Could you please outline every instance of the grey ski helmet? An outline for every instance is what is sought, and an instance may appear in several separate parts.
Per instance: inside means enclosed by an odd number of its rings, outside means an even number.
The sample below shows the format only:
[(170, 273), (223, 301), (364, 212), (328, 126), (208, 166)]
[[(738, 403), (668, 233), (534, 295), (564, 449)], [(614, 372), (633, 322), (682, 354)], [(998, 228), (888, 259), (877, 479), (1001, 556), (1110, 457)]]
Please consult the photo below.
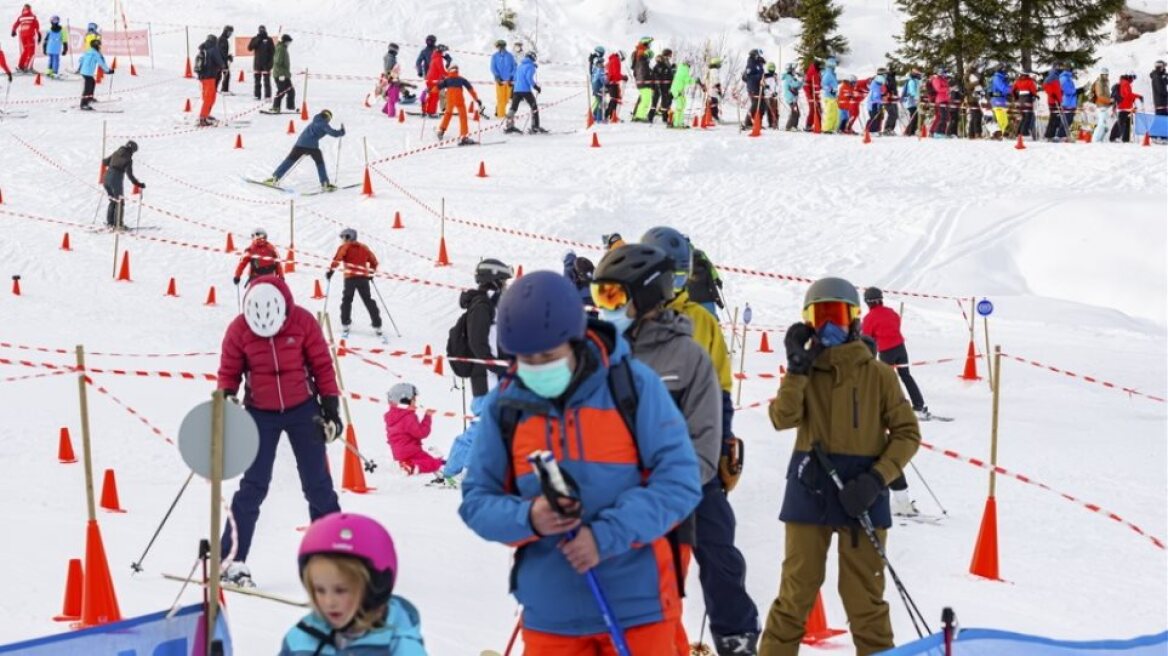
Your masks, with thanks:
[(408, 404), (416, 398), (418, 394), (417, 388), (413, 384), (402, 382), (394, 385), (390, 388), (387, 394), (387, 400), (392, 403)]
[(347, 241), (356, 241), (358, 237), (357, 231), (352, 228), (344, 228), (339, 235), (342, 240)]
[(674, 288), (679, 291), (684, 288), (687, 281), (692, 273), (693, 249), (687, 237), (674, 228), (663, 226), (659, 226), (650, 229), (641, 238), (640, 243), (658, 247), (673, 260), (674, 274)]
[(251, 236), (254, 239), (261, 238), (267, 240), (268, 234), (265, 229), (261, 227), (257, 227), (252, 231)]

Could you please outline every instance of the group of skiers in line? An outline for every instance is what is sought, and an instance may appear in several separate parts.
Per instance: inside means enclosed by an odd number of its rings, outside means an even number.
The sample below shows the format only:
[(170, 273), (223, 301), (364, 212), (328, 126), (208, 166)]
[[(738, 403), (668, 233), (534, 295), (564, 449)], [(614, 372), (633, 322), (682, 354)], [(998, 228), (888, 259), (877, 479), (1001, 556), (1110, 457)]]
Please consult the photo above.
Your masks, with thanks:
[[(629, 65), (637, 91), (629, 120), (633, 122), (653, 123), (658, 116), (668, 128), (688, 128), (685, 118), (690, 91), (696, 86), (704, 94), (703, 122), (718, 120), (721, 85), (716, 82), (710, 85), (695, 77), (695, 62), (687, 58), (676, 61), (673, 50), (665, 47), (656, 55), (652, 49), (654, 39), (650, 36), (643, 36), (634, 47)], [(622, 50), (608, 53), (603, 46), (597, 46), (589, 56), (589, 81), (593, 122), (615, 122), (620, 120), (619, 112), (624, 101), (624, 90), (629, 77), (624, 69), (627, 54)], [(710, 69), (716, 69), (721, 63), (716, 60), (706, 63)]]
[[(291, 74), (291, 64), (288, 49), (293, 40), (292, 36), (284, 33), (276, 41), (269, 35), (264, 25), (259, 25), (256, 33), (250, 40), (247, 47), (253, 58), (253, 95), (255, 100), (273, 99), (272, 108), (264, 113), (280, 114), (282, 101), (288, 111), (296, 111), (295, 94)], [(219, 93), (230, 94), (231, 64), (234, 60), (231, 44), (234, 32), (233, 26), (226, 24), (220, 35), (208, 34), (204, 42), (199, 44), (192, 71), (200, 85), (201, 104), (197, 123), (201, 128), (218, 124), (218, 119), (211, 114)], [(276, 85), (276, 92), (273, 98), (272, 85), (273, 78)]]
[[(1049, 114), (1041, 138), (1047, 141), (1073, 140), (1076, 130), (1092, 129), (1094, 142), (1131, 141), (1133, 115), (1143, 104), (1143, 97), (1131, 88), (1138, 76), (1133, 72), (1124, 73), (1113, 83), (1105, 67), (1092, 82), (1078, 87), (1072, 67), (1057, 61), (1043, 77), (1028, 70), (1012, 74), (1009, 64), (1002, 63), (984, 71), (969, 74), (968, 84), (960, 84), (944, 66), (926, 79), (919, 67), (910, 67), (902, 85), (893, 66), (880, 67), (872, 77), (838, 76), (836, 58), (810, 62), (801, 76), (794, 64), (788, 64), (781, 78), (776, 77), (773, 64), (764, 61), (761, 51), (751, 50), (743, 77), (752, 103), (743, 129), (749, 129), (756, 114), (772, 128), (778, 128), (780, 102), (788, 108), (787, 130), (798, 130), (801, 113), (798, 99), (802, 95), (808, 108), (803, 130), (826, 133), (918, 136), (1004, 139), (1020, 135), (1040, 139), (1035, 110), (1043, 93)], [(1149, 76), (1156, 115), (1168, 115), (1168, 75), (1164, 61), (1158, 61)], [(1093, 127), (1088, 119), (1087, 106), (1094, 107)]]

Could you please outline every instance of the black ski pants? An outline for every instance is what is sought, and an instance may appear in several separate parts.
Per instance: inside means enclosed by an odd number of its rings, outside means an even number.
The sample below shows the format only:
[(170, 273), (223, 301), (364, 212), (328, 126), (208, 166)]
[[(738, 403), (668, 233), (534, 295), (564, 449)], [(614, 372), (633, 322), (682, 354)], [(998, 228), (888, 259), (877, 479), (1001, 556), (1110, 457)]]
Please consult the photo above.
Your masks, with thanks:
[(534, 93), (530, 91), (513, 93), (509, 113), (512, 119), (518, 109), (520, 102), (522, 101), (527, 103), (531, 110), (531, 127), (536, 128), (540, 126), (538, 106)]
[(914, 410), (919, 410), (925, 407), (925, 403), (919, 388), (912, 377), (908, 366), (909, 360), (906, 346), (903, 344), (879, 353), (879, 359), (883, 362), (890, 365), (907, 365), (897, 367), (896, 371), (905, 387), (908, 394)]
[(1118, 113), (1118, 119), (1116, 123), (1113, 127), (1109, 136), (1109, 141), (1114, 142), (1119, 138), (1125, 143), (1130, 142), (1131, 132), (1131, 116), (1132, 112), (1129, 110), (1120, 110)]
[(659, 115), (666, 120), (668, 119), (668, 112), (672, 102), (672, 96), (669, 92), (667, 83), (657, 81), (653, 83), (652, 94), (652, 99), (648, 116), (648, 122), (652, 123), (655, 117)]
[(798, 125), (800, 118), (800, 111), (798, 103), (798, 98), (790, 106), (790, 112), (785, 127), (785, 129), (789, 131), (798, 129)]
[(743, 555), (735, 546), (736, 519), (719, 476), (716, 476), (702, 487), (702, 498), (695, 511), (697, 540), (694, 549), (704, 601), (710, 621), (711, 632), (718, 637), (759, 632), (758, 610), (745, 589), (746, 565)]
[(1022, 116), (1019, 128), (1019, 134), (1035, 138), (1037, 137), (1035, 126), (1035, 116), (1033, 106), (1024, 104), (1022, 107)]
[(910, 107), (907, 109), (909, 118), (904, 134), (906, 136), (912, 136), (917, 134), (918, 128), (918, 121), (919, 107)]
[(362, 276), (345, 277), (341, 303), (341, 320), (342, 326), (349, 326), (351, 322), (352, 306), (354, 295), (359, 294), (370, 316), (373, 329), (379, 329), (382, 325), (378, 304), (373, 300), (370, 289), (370, 278)]
[(276, 83), (277, 93), (273, 101), (272, 111), (278, 111), (280, 108), (280, 103), (283, 98), (287, 110), (295, 111), (296, 107), (295, 102), (295, 91), (290, 77), (277, 77), (275, 81)]
[(895, 134), (895, 132), (899, 118), (899, 107), (897, 102), (889, 102), (884, 105), (886, 114), (886, 118), (883, 131), (887, 134)]
[(261, 87), (262, 85), (263, 94), (262, 98), (269, 99), (272, 97), (271, 74), (271, 70), (253, 70), (254, 90), (254, 97), (257, 101), (261, 99)]
[(96, 86), (96, 82), (94, 76), (83, 76), (83, 93), (81, 99), (81, 107), (88, 107), (93, 101)]
[(610, 82), (606, 86), (606, 90), (609, 100), (607, 108), (605, 112), (605, 120), (611, 120), (612, 117), (618, 115), (618, 108), (622, 101), (621, 92), (621, 87), (620, 83), (614, 83)]
[(107, 209), (106, 223), (110, 228), (124, 226), (124, 172), (114, 168), (108, 168), (103, 181), (104, 189), (109, 197), (109, 203)]

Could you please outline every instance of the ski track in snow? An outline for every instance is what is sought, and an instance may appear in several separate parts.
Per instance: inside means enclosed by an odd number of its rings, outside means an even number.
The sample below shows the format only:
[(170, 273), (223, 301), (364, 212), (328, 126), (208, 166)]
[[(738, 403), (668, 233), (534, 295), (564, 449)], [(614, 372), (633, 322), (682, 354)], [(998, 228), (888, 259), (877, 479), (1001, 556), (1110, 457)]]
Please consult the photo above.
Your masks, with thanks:
[[(576, 251), (597, 262), (601, 235), (616, 230), (631, 240), (659, 223), (679, 225), (719, 263), (798, 276), (843, 275), (855, 283), (952, 296), (989, 296), (997, 307), (989, 330), (1005, 351), (1160, 395), (1168, 385), (1164, 210), (1168, 169), (1163, 149), (1134, 146), (979, 143), (892, 138), (860, 139), (770, 132), (751, 140), (730, 124), (709, 132), (624, 124), (598, 127), (601, 149), (589, 149), (582, 96), (546, 110), (544, 124), (567, 135), (509, 135), (506, 147), (428, 151), (378, 166), (417, 202), (374, 174), (375, 198), (361, 199), (359, 189), (295, 199), (297, 272), (288, 276), (298, 303), (318, 312), (324, 303), (309, 297), (343, 225), (356, 227), (384, 263), (378, 285), (404, 335), (387, 346), (414, 355), (430, 344), (440, 353), (475, 261), (493, 255), (527, 270), (559, 269), (566, 245), (511, 230), (597, 246)], [(140, 78), (115, 79), (127, 113), (100, 117), (58, 113), (49, 103), (29, 103), (30, 118), (0, 123), (1, 259), (4, 275), (21, 274), (24, 296), (0, 295), (0, 342), (123, 353), (215, 352), (237, 303), (229, 278), (239, 255), (223, 253), (227, 231), (242, 249), (252, 228), (262, 224), (283, 253), (289, 244), (289, 199), (240, 180), (269, 173), (296, 139), (284, 133), (290, 115), (254, 116), (247, 127), (190, 131), (173, 123), (177, 107), (199, 95), (194, 81), (167, 79), (182, 68), (182, 31), (162, 35), (156, 22), (157, 71), (139, 61)], [(1071, 638), (1125, 637), (1162, 630), (1168, 609), (1167, 555), (1122, 526), (1042, 490), (1000, 477), (997, 488), (1003, 584), (974, 579), (967, 571), (986, 493), (986, 472), (923, 449), (914, 460), (951, 515), (941, 526), (910, 525), (893, 530), (888, 555), (934, 628), (942, 606), (954, 605), (963, 623)], [(1006, 360), (999, 464), (1116, 512), (1161, 539), (1167, 535), (1166, 406)], [(506, 587), (511, 550), (476, 538), (457, 517), (458, 495), (400, 475), (389, 458), (379, 403), (350, 402), (362, 451), (378, 463), (370, 495), (341, 494), (342, 508), (376, 515), (395, 534), (401, 566), (397, 591), (417, 604), (430, 653), (458, 655), (504, 646), (516, 615)], [(54, 462), (57, 427), (68, 425), (80, 450), (75, 380), (70, 375), (5, 383), (0, 426), (0, 490), (9, 524), (30, 538), (7, 541), (2, 577), (14, 593), (0, 602), (2, 642), (56, 632), (67, 558), (82, 556), (84, 520), (82, 471)], [(115, 468), (125, 515), (98, 516), (124, 616), (165, 608), (179, 588), (159, 574), (186, 572), (207, 529), (207, 484), (191, 485), (136, 577), (128, 572), (187, 474), (175, 450), (118, 405), (90, 390), (95, 470)], [(434, 28), (457, 50), (486, 51), (495, 35), (467, 0), (440, 1), (424, 13), (362, 0), (337, 6), (323, 25), (316, 10), (283, 17), (212, 0), (194, 18), (183, 8), (148, 2), (140, 9), (161, 22), (231, 15), (233, 24), (319, 25), (320, 34), (296, 33), (292, 67), (340, 73), (368, 73), (390, 35), (406, 44)], [(750, 445), (745, 477), (731, 497), (748, 566), (747, 587), (764, 618), (777, 589), (784, 537), (778, 514), (793, 434), (774, 432), (762, 407), (738, 412), (735, 429)], [(102, 117), (111, 134), (167, 134), (140, 142), (135, 173), (148, 184), (141, 222), (161, 229), (118, 240), (131, 254), (133, 284), (111, 282), (113, 236), (69, 228), (73, 252), (58, 251), (64, 227), (12, 215), (17, 212), (89, 226), (101, 201), (97, 179)], [(309, 112), (329, 107), (347, 128), (337, 179), (343, 184), (361, 179), (363, 136), (374, 160), (433, 141), (433, 122), (399, 124), (362, 105), (368, 82), (310, 80)], [(249, 563), (263, 590), (302, 599), (294, 555), (307, 516), (290, 452), (282, 446)], [(987, 384), (959, 381), (961, 362), (913, 368), (931, 408), (957, 421), (922, 425), (926, 441), (974, 458), (989, 457), (990, 394)], [(623, 1), (544, 7), (540, 50), (552, 61), (578, 61), (625, 19)], [(340, 360), (348, 390), (378, 399), (399, 374), (420, 387), (422, 405), (461, 414), (461, 394), (415, 358), (378, 355)], [(94, 379), (172, 439), (186, 411), (210, 393), (207, 382), (96, 375)], [(963, 356), (969, 333), (954, 300), (889, 297), (905, 304), (905, 328), (913, 361)], [(726, 272), (731, 304), (751, 303), (756, 326), (779, 327), (797, 320), (805, 284)], [(231, 596), (228, 609), (238, 654), (272, 653), (300, 612), (261, 600)], [(616, 46), (694, 19), (705, 33), (727, 29), (727, 11), (670, 2), (649, 26), (632, 25)], [(215, 356), (152, 360), (93, 356), (91, 366), (214, 373)], [(783, 361), (781, 328), (769, 329), (776, 354), (759, 354), (757, 330), (747, 337), (746, 372), (776, 371)], [(830, 625), (846, 627), (832, 556), (823, 590)], [(75, 85), (34, 86), (22, 77), (12, 89), (12, 103), (60, 95)], [(696, 637), (704, 610), (694, 567), (684, 610), (687, 629)], [(445, 198), (450, 267), (435, 267), (441, 221), (418, 203), (437, 209)], [(438, 416), (429, 446), (445, 454), (462, 423)], [(222, 118), (251, 108), (250, 77), (236, 91), (215, 113)], [(754, 36), (729, 35), (734, 43), (778, 41), (789, 58), (786, 21)], [(744, 405), (774, 396), (775, 381), (753, 378), (741, 384)], [(914, 632), (893, 590), (886, 591), (896, 636), (906, 642)], [(0, 357), (71, 364), (71, 356), (0, 348)], [(844, 13), (850, 24), (888, 21), (889, 11), (865, 7)], [(357, 303), (352, 345), (378, 346)], [(544, 81), (577, 79), (583, 66), (543, 64)], [(486, 57), (457, 54), (472, 80), (487, 77)], [(307, 189), (317, 183), (309, 162), (289, 174), (289, 185)], [(877, 38), (857, 44), (856, 65), (884, 52)], [(912, 493), (925, 512), (940, 512), (911, 472)], [(578, 90), (548, 85), (539, 102), (545, 106)], [(330, 173), (336, 174), (338, 142), (329, 138), (323, 146)], [(43, 373), (23, 366), (0, 366), (0, 377)], [(177, 279), (179, 299), (161, 296), (171, 275)], [(340, 285), (327, 304), (336, 327)], [(342, 451), (330, 448), (332, 471), (340, 473)], [(754, 3), (737, 3), (733, 15), (750, 15)], [(521, 20), (530, 20), (534, 5), (519, 2)], [(133, 196), (125, 213), (132, 224), (139, 208)], [(202, 305), (213, 284), (219, 305)], [(399, 210), (406, 229), (389, 229)], [(109, 7), (83, 1), (96, 16)], [(979, 320), (976, 349), (986, 350)], [(474, 177), (481, 159), (490, 177)], [(833, 648), (849, 651), (846, 635)]]

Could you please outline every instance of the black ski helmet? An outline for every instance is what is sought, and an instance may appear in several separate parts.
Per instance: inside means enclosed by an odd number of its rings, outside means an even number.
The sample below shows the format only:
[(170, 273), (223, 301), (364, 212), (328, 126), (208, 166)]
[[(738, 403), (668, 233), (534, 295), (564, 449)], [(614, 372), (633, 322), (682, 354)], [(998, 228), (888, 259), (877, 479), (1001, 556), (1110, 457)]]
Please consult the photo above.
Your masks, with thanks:
[(512, 268), (501, 261), (493, 258), (487, 258), (479, 262), (475, 270), (475, 281), (478, 286), (488, 286), (500, 288), (505, 281), (510, 279), (514, 276)]
[(869, 305), (878, 304), (882, 304), (883, 300), (883, 294), (882, 290), (876, 287), (867, 287), (864, 292), (864, 302)]
[(578, 281), (585, 282), (589, 282), (593, 279), (595, 270), (595, 264), (588, 257), (577, 257), (573, 266)]
[(138, 150), (138, 145), (134, 140), (130, 140), (126, 142), (125, 147), (132, 153), (136, 153)]
[(673, 299), (675, 295), (673, 287), (674, 260), (663, 250), (650, 244), (627, 244), (608, 252), (600, 261), (593, 276), (593, 283), (612, 282), (621, 284), (628, 292), (637, 314), (641, 316)]
[(426, 45), (430, 46), (434, 46), (436, 43), (436, 36), (431, 34), (425, 37), (425, 41)]

